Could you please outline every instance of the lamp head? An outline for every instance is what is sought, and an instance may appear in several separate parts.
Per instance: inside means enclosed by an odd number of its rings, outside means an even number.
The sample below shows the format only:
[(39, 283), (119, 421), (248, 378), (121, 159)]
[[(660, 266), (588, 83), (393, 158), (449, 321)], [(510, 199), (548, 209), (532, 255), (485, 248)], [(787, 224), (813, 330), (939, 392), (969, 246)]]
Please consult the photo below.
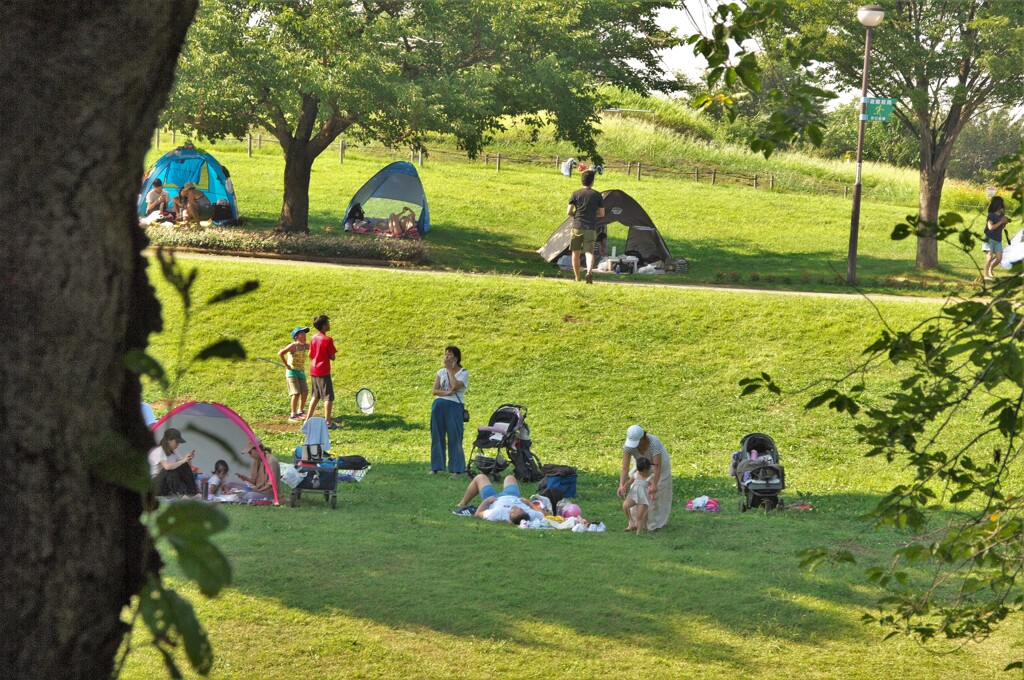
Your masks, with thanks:
[(857, 17), (860, 23), (866, 27), (871, 28), (877, 27), (882, 21), (884, 17), (884, 8), (878, 5), (865, 5), (858, 8), (857, 13)]

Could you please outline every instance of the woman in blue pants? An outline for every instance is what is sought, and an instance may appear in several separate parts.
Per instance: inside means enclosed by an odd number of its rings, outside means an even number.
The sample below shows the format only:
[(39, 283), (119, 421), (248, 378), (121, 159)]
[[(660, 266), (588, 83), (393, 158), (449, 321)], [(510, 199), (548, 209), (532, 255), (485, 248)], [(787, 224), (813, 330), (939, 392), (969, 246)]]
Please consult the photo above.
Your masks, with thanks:
[(443, 368), (437, 371), (433, 387), (433, 393), (436, 397), (431, 408), (431, 474), (437, 474), (445, 470), (445, 448), (448, 454), (447, 469), (453, 476), (466, 473), (465, 457), (463, 449), (464, 419), (464, 396), (469, 382), (469, 373), (461, 364), (461, 353), (458, 347), (449, 346), (445, 348)]

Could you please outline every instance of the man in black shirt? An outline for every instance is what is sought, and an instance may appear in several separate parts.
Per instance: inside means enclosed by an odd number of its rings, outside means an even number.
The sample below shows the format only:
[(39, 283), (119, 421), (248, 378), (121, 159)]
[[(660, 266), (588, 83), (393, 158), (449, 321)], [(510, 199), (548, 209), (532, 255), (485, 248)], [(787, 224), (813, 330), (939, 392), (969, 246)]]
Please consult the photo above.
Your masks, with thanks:
[(592, 283), (592, 273), (594, 261), (594, 248), (596, 236), (597, 220), (605, 215), (602, 196), (592, 188), (595, 176), (594, 171), (588, 170), (581, 175), (583, 187), (571, 194), (566, 214), (573, 217), (570, 247), (574, 278), (578, 282), (580, 278), (580, 254), (584, 252), (586, 259), (586, 283)]

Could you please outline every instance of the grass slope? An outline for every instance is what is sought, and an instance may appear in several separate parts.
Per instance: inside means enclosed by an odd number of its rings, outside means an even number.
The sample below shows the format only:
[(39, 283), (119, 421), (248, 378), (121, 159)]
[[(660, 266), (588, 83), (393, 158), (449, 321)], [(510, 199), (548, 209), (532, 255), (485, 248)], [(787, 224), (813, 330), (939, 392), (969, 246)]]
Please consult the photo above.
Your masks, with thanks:
[[(271, 356), (288, 341), (287, 330), (321, 312), (332, 315), (339, 356), (335, 369), (339, 413), (346, 424), (332, 439), (340, 452), (364, 454), (376, 465), (363, 483), (344, 487), (337, 512), (310, 498), (299, 508), (226, 508), (233, 524), (219, 541), (235, 567), (235, 583), (222, 598), (207, 602), (190, 590), (217, 652), (213, 677), (476, 677), (513, 674), (525, 677), (680, 677), (686, 674), (873, 678), (885, 675), (919, 678), (994, 677), (1023, 632), (1018, 620), (990, 642), (939, 656), (901, 639), (881, 643), (882, 632), (858, 622), (877, 594), (853, 566), (807, 574), (796, 567), (795, 553), (811, 545), (842, 542), (866, 559), (882, 556), (900, 537), (866, 532), (860, 516), (901, 473), (875, 460), (862, 460), (848, 423), (826, 412), (803, 412), (806, 396), (738, 398), (737, 380), (765, 369), (794, 387), (848, 369), (880, 327), (865, 301), (610, 285), (585, 286), (547, 279), (183, 259), (201, 269), (193, 297), (196, 301), (255, 276), (263, 283), (258, 293), (196, 312), (184, 356), (221, 337), (241, 338), (252, 356)], [(450, 515), (465, 482), (427, 476), (429, 388), (445, 344), (459, 344), (472, 377), (467, 400), (477, 426), (504, 400), (527, 404), (536, 450), (543, 460), (579, 466), (579, 501), (587, 517), (604, 519), (611, 530), (603, 536), (524, 531)], [(229, 403), (281, 454), (302, 440), (297, 427), (284, 421), (287, 403), (282, 372), (262, 362), (197, 364), (177, 387), (175, 395)], [(670, 526), (651, 537), (625, 536), (615, 488), (623, 431), (637, 421), (664, 439), (672, 455), (676, 506)], [(812, 513), (739, 513), (725, 466), (741, 435), (754, 430), (770, 433), (779, 444), (791, 490), (812, 500)], [(165, 286), (158, 282), (168, 331), (153, 339), (153, 354), (173, 369), (182, 313)], [(923, 301), (880, 304), (890, 322), (903, 327), (933, 309)], [(723, 500), (724, 513), (716, 516), (686, 514), (680, 509), (687, 498), (706, 493)], [(149, 677), (159, 672), (160, 660), (143, 649), (132, 656), (124, 677)], [(363, 384), (376, 391), (377, 413), (358, 416), (350, 395)], [(972, 431), (975, 413), (951, 425), (954, 437)], [(163, 397), (148, 385), (147, 399)]]
[[(769, 288), (835, 290), (836, 274), (845, 277), (849, 227), (849, 201), (840, 196), (779, 193), (732, 185), (709, 185), (666, 175), (640, 179), (610, 170), (597, 181), (597, 189), (621, 188), (638, 200), (657, 223), (673, 255), (688, 259), (691, 271), (657, 278), (665, 283), (728, 283)], [(568, 195), (578, 187), (578, 177), (564, 178), (552, 168), (520, 164), (504, 165), (500, 173), (479, 163), (429, 162), (420, 170), (430, 203), (433, 228), (424, 241), (432, 267), (443, 269), (564, 276), (535, 253), (564, 218)], [(905, 204), (865, 201), (861, 218), (858, 272), (862, 286), (871, 291), (921, 291), (923, 282), (926, 295), (942, 295), (977, 277), (978, 269), (964, 253), (944, 243), (940, 248), (941, 270), (923, 275), (914, 270), (915, 240), (895, 242), (888, 238), (893, 226), (917, 210)], [(282, 191), (283, 161), (277, 149), (266, 146), (250, 159), (238, 145), (212, 146), (212, 150), (231, 170), (242, 212), (254, 229), (271, 229), (279, 213)], [(380, 157), (349, 152), (343, 165), (326, 153), (315, 162), (311, 182), (311, 230), (321, 235), (328, 226), (337, 234), (346, 204), (358, 188), (386, 161)], [(618, 224), (610, 232), (610, 244), (624, 252), (626, 229)], [(968, 216), (980, 232), (984, 218)]]

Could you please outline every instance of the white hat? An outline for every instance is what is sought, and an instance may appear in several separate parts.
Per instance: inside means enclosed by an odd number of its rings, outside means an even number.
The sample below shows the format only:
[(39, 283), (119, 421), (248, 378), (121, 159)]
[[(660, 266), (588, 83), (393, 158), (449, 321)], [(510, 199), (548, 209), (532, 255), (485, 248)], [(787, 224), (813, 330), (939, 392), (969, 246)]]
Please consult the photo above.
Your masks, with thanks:
[(624, 448), (631, 449), (636, 448), (641, 440), (646, 434), (643, 428), (638, 425), (632, 425), (627, 429), (626, 440), (624, 444)]

